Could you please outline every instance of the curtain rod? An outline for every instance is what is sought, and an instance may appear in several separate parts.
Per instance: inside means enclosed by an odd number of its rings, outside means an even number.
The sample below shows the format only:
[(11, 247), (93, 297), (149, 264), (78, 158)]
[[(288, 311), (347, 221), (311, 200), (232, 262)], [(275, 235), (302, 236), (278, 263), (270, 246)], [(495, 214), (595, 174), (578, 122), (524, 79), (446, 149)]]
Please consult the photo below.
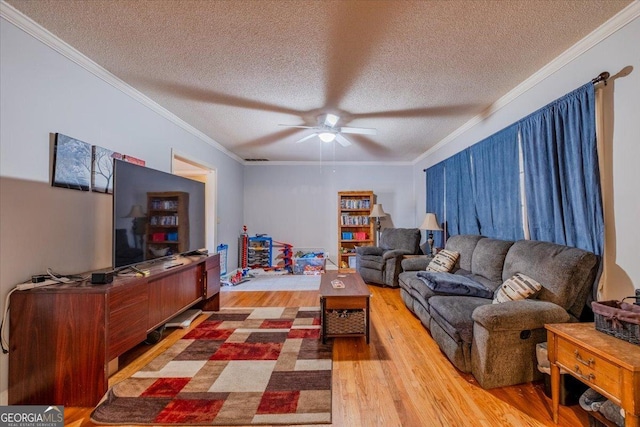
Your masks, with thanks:
[(607, 80), (609, 79), (610, 75), (610, 73), (606, 71), (601, 73), (598, 76), (590, 81), (594, 84), (596, 84), (602, 81), (603, 83), (604, 81), (605, 87), (607, 84)]

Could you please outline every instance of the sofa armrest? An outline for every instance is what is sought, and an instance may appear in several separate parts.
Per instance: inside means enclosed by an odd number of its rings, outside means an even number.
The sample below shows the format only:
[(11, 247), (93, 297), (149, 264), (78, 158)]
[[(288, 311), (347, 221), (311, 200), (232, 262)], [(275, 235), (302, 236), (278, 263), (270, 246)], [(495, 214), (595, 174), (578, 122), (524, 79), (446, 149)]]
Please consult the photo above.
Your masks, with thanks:
[(526, 299), (526, 300), (504, 302), (499, 304), (489, 304), (478, 307), (473, 311), (472, 316), (473, 320), (481, 325), (486, 329), (490, 331), (513, 331), (530, 330), (542, 328), (548, 323), (567, 323), (571, 318), (565, 309), (553, 303), (544, 301)]
[(401, 261), (402, 271), (416, 271), (425, 270), (433, 258), (427, 255), (422, 256), (418, 256), (404, 259)]
[(383, 253), (383, 258), (384, 260), (388, 260), (394, 258), (398, 258), (404, 255), (408, 255), (412, 253), (411, 252), (407, 250), (397, 249), (393, 250), (388, 250)]
[(359, 255), (369, 255), (382, 256), (385, 251), (385, 250), (379, 247), (373, 246), (358, 246), (354, 249), (356, 249), (356, 254)]

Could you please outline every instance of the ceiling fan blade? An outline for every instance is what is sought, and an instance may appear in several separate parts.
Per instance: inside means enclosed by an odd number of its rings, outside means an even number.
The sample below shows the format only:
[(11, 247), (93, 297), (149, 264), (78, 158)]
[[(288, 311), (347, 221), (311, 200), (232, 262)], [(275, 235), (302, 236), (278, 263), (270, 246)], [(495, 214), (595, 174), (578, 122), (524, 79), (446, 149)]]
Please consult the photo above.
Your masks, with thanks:
[(351, 142), (346, 138), (340, 134), (338, 133), (336, 136), (335, 140), (341, 145), (344, 147), (350, 146), (351, 144)]
[(301, 139), (297, 141), (296, 142), (296, 143), (300, 143), (312, 138), (318, 135), (318, 133), (315, 133), (315, 132), (311, 134), (307, 136), (306, 136)]
[(340, 130), (341, 133), (353, 134), (370, 135), (377, 135), (377, 130), (372, 128), (368, 128), (348, 127), (341, 127)]
[(311, 129), (315, 129), (318, 127), (312, 126), (297, 125), (279, 124), (278, 126), (294, 128)]

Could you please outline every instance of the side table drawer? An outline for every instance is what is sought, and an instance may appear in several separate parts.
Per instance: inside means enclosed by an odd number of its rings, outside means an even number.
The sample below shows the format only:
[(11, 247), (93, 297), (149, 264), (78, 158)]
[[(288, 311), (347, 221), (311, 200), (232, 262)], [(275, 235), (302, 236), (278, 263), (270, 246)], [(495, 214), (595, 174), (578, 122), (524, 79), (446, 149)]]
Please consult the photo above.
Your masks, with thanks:
[[(580, 379), (586, 384), (596, 386), (614, 396), (621, 396), (621, 372), (619, 367), (586, 349), (574, 343), (568, 341), (558, 336), (557, 347), (557, 364)], [(613, 399), (620, 403), (619, 399)]]
[(348, 309), (366, 309), (368, 297), (360, 296), (348, 296), (344, 297), (325, 297), (325, 309), (337, 309), (341, 310)]

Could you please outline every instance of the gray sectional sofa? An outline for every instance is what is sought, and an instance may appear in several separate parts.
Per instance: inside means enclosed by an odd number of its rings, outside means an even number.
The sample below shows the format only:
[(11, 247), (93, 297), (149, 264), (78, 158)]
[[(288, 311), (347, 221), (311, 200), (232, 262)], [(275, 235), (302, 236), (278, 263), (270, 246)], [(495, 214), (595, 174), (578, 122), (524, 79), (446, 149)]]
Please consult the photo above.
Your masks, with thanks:
[(428, 265), (430, 258), (411, 258), (402, 261), (403, 272), (399, 276), (400, 293), (405, 304), (430, 332), (442, 351), (457, 368), (464, 372), (471, 372), (483, 388), (501, 387), (540, 379), (541, 375), (536, 367), (536, 344), (547, 340), (544, 324), (578, 321), (597, 277), (599, 258), (592, 253), (579, 249), (546, 242), (526, 240), (506, 241), (471, 235), (458, 235), (448, 239), (444, 248), (461, 254), (452, 273), (469, 277), (495, 292), (505, 280), (517, 273), (522, 273), (538, 281), (543, 287), (535, 298), (492, 304), (493, 299), (434, 293), (417, 274)]

